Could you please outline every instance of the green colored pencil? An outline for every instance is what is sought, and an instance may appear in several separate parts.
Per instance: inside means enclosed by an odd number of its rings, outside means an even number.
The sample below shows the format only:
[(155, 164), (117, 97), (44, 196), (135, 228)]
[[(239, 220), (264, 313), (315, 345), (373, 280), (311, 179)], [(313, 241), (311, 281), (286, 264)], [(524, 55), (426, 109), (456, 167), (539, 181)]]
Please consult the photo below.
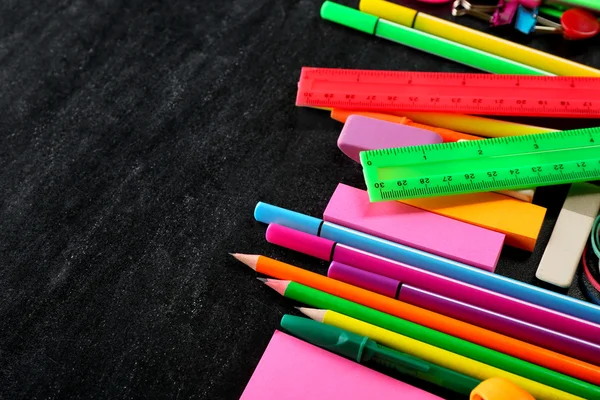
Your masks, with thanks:
[(504, 370), (575, 395), (588, 399), (600, 399), (600, 387), (528, 362), (464, 340), (393, 316), (326, 293), (292, 281), (286, 281), (267, 279), (266, 284), (285, 297), (322, 309), (328, 309), (409, 337)]

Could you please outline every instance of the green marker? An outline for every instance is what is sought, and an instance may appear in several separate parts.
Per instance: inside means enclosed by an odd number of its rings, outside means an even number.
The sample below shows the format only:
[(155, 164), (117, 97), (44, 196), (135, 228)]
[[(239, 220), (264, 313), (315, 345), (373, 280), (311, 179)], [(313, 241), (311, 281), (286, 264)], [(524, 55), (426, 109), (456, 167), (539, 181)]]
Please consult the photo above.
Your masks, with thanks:
[(454, 61), (481, 70), (496, 74), (539, 75), (554, 76), (554, 74), (473, 48), (454, 42), (408, 27), (397, 24), (346, 6), (329, 1), (325, 1), (321, 8), (321, 18), (382, 38), (386, 39)]
[(358, 335), (340, 328), (304, 318), (285, 314), (281, 321), (281, 326), (294, 335), (315, 345), (326, 349), (342, 356), (355, 360), (359, 363), (367, 363), (371, 362), (426, 381), (468, 396), (474, 388), (482, 382), (476, 379), (439, 366), (420, 359), (377, 344), (376, 342), (367, 337)]

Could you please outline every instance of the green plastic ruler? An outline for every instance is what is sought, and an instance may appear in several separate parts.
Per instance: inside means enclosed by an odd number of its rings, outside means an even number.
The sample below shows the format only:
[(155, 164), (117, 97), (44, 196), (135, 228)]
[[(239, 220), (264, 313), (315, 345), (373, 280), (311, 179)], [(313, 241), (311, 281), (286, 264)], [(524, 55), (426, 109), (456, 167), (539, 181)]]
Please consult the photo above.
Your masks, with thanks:
[(373, 202), (513, 189), (519, 189), (600, 179), (600, 128), (576, 130), (500, 138), (364, 151), (359, 154), (370, 199)]

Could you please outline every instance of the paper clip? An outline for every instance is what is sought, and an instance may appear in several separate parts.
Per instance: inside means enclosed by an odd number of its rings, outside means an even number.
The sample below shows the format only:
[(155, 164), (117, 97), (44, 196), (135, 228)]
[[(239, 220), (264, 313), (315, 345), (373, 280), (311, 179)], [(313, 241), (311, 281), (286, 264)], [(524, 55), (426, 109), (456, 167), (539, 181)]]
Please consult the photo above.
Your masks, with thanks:
[(516, 29), (526, 34), (536, 33), (557, 34), (562, 34), (565, 39), (572, 40), (581, 40), (590, 38), (596, 36), (600, 31), (600, 21), (592, 14), (582, 9), (570, 9), (564, 12), (560, 19), (560, 24), (539, 16), (539, 8), (529, 10), (520, 5), (517, 11), (515, 26)]

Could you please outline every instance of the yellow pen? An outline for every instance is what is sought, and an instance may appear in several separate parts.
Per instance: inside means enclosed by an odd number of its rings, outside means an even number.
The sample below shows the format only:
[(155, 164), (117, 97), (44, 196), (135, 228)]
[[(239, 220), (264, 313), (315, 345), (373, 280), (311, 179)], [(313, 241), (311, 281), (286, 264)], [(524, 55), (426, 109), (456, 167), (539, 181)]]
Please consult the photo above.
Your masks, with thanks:
[(417, 30), (492, 54), (560, 76), (600, 76), (600, 70), (556, 56), (491, 35), (402, 6), (383, 0), (360, 0), (359, 9), (364, 12), (401, 25), (411, 27)]

